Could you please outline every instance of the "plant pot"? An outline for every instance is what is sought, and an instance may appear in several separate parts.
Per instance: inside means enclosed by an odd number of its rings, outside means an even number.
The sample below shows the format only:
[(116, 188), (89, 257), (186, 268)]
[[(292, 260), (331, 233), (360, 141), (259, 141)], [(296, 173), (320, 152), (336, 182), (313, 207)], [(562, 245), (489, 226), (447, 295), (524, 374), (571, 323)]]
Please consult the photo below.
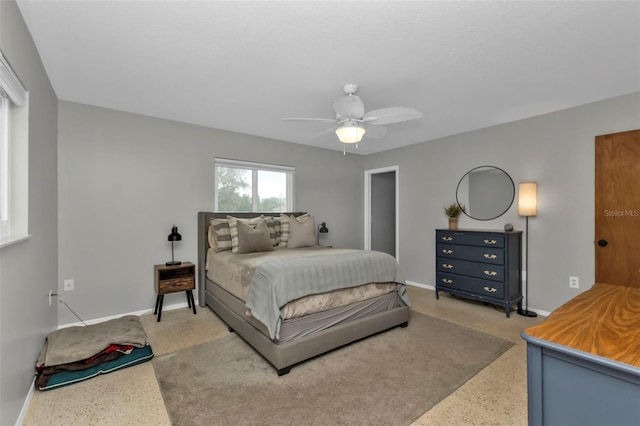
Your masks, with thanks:
[(458, 218), (454, 217), (449, 217), (449, 229), (454, 230), (458, 229)]

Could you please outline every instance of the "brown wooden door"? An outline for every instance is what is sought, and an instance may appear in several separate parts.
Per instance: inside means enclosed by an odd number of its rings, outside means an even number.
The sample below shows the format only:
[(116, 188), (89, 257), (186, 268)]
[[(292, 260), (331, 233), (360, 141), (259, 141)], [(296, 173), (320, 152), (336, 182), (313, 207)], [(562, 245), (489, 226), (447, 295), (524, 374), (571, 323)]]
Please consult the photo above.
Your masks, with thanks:
[(597, 136), (595, 142), (595, 249), (596, 283), (607, 283), (640, 288), (640, 130)]

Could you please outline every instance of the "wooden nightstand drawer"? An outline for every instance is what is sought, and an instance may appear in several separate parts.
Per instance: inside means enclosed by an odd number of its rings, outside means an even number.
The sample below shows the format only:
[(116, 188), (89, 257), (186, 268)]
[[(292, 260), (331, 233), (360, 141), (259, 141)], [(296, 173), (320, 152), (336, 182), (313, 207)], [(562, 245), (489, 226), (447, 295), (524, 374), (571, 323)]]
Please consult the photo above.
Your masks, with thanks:
[(159, 286), (158, 291), (159, 294), (164, 294), (172, 292), (191, 290), (195, 288), (195, 280), (193, 276), (188, 277), (176, 278), (170, 279), (166, 279), (159, 282)]

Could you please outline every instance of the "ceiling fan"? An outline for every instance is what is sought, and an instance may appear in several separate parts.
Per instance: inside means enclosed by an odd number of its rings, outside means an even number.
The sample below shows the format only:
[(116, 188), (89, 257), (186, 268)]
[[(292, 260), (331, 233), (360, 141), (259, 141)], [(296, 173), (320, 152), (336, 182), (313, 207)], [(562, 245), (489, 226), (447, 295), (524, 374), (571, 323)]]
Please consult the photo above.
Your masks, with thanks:
[(297, 121), (307, 121), (333, 123), (332, 127), (320, 133), (316, 137), (335, 132), (341, 142), (345, 144), (359, 143), (365, 135), (371, 138), (381, 138), (385, 136), (387, 131), (385, 125), (398, 123), (421, 118), (423, 114), (415, 109), (403, 107), (390, 107), (373, 110), (365, 113), (364, 105), (360, 97), (355, 94), (358, 88), (357, 84), (349, 83), (343, 86), (345, 95), (334, 100), (333, 107), (336, 114), (336, 119), (320, 118), (286, 118), (282, 120)]

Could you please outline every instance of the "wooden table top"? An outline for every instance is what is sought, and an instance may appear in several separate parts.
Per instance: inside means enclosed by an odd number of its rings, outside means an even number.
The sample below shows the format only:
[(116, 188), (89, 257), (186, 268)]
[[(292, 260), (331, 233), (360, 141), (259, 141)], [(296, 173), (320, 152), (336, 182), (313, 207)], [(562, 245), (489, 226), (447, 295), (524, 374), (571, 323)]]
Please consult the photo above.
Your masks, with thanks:
[(524, 331), (527, 335), (538, 338), (620, 362), (640, 367), (640, 288), (635, 288), (609, 284), (596, 284), (593, 288), (579, 295), (556, 310), (543, 322)]

